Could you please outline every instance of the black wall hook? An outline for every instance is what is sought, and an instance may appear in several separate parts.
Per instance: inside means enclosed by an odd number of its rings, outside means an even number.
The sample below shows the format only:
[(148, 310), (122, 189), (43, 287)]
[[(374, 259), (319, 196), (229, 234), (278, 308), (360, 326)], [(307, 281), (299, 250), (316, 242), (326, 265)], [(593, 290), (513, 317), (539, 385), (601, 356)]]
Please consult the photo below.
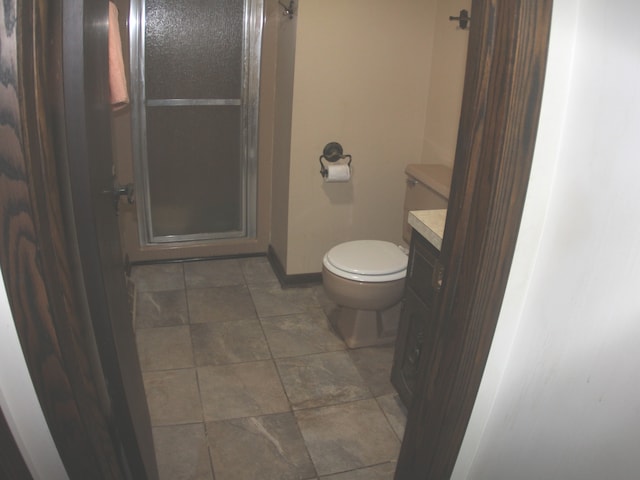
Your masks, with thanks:
[(459, 27), (462, 29), (466, 29), (471, 19), (467, 10), (464, 9), (460, 11), (459, 16), (449, 16), (449, 20), (452, 21), (458, 21), (459, 23)]
[(287, 16), (288, 15), (290, 19), (293, 19), (293, 17), (295, 13), (295, 9), (294, 0), (290, 0), (289, 5), (287, 6), (280, 1), (278, 2), (283, 8), (283, 15)]

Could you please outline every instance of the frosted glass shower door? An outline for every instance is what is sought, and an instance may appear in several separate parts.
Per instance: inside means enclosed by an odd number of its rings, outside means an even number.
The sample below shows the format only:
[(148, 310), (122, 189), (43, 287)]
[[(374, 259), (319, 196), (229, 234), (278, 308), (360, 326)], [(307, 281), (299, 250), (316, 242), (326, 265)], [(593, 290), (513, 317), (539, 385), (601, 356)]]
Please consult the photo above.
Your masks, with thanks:
[(157, 243), (214, 240), (255, 235), (257, 152), (257, 101), (262, 5), (259, 0), (140, 0), (132, 2), (132, 72), (135, 79), (133, 121), (137, 195), (142, 243)]

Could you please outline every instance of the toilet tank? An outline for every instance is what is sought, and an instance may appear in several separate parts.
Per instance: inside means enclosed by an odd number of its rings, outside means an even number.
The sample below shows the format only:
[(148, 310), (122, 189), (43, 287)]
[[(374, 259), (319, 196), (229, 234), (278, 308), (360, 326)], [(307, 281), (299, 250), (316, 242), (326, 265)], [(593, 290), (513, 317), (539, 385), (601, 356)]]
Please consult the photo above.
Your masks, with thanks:
[(403, 239), (410, 244), (411, 232), (411, 227), (408, 222), (408, 213), (412, 210), (423, 210), (446, 209), (449, 197), (452, 171), (450, 167), (444, 165), (428, 164), (411, 164), (406, 167), (405, 172), (407, 176), (405, 198), (403, 216)]

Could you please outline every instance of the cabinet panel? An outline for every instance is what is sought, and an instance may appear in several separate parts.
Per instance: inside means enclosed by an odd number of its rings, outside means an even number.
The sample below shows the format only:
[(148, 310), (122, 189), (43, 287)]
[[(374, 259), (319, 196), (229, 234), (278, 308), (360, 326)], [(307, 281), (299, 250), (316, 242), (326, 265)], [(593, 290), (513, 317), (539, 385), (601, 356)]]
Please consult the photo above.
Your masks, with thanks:
[(398, 336), (395, 349), (391, 380), (405, 406), (409, 407), (417, 381), (419, 359), (423, 353), (423, 348), (431, 319), (431, 310), (424, 305), (413, 292), (407, 291), (405, 297), (400, 321), (401, 329)]
[(435, 293), (432, 283), (433, 279), (435, 265), (439, 255), (439, 251), (425, 239), (421, 235), (414, 233), (412, 238), (407, 279), (407, 286), (412, 289), (420, 299), (426, 303), (429, 307), (433, 306)]
[(412, 231), (412, 237), (407, 278), (398, 334), (395, 347), (394, 360), (392, 369), (391, 380), (405, 406), (409, 408), (418, 379), (418, 365), (421, 356), (428, 355), (433, 343), (432, 335), (434, 330), (434, 304), (437, 293), (433, 286), (433, 275), (439, 251), (418, 233)]

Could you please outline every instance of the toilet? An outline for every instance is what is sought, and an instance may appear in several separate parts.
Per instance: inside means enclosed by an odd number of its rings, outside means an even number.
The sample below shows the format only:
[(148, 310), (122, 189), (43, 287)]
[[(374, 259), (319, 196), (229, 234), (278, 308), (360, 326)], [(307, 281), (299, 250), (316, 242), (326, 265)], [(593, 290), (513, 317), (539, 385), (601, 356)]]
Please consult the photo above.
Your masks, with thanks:
[[(337, 305), (329, 315), (329, 320), (350, 349), (392, 343), (395, 339), (398, 326), (408, 260), (406, 247), (382, 240), (356, 240), (342, 243), (331, 248), (323, 257), (322, 280), (327, 297)], [(409, 244), (411, 228), (408, 222), (408, 211), (413, 210), (441, 209), (447, 207), (451, 174), (451, 168), (441, 165), (412, 164), (406, 167), (407, 181), (404, 210), (403, 238)]]

